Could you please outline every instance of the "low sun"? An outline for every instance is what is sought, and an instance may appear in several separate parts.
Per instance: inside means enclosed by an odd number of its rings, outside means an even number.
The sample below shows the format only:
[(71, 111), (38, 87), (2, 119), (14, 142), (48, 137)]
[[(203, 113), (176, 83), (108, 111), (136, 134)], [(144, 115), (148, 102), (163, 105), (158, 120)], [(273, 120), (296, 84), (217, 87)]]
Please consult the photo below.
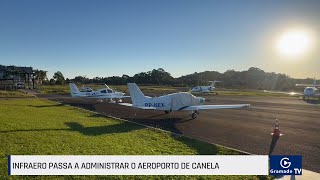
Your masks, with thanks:
[(303, 55), (310, 49), (311, 39), (310, 35), (306, 32), (297, 30), (291, 30), (293, 31), (288, 31), (282, 34), (279, 38), (276, 45), (277, 50), (283, 55), (290, 57), (299, 57)]

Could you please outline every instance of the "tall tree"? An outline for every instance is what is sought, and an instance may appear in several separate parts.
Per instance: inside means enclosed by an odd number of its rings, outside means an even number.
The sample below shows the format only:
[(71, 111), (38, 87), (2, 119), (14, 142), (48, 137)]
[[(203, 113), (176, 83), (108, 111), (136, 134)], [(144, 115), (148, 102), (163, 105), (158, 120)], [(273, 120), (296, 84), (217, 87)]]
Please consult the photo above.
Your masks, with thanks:
[(35, 78), (37, 81), (37, 83), (41, 85), (42, 83), (43, 85), (43, 83), (47, 78), (47, 71), (40, 70), (36, 70), (35, 73)]
[(65, 83), (65, 79), (63, 75), (60, 71), (58, 71), (54, 73), (53, 79), (55, 80), (56, 84), (61, 85), (63, 85)]

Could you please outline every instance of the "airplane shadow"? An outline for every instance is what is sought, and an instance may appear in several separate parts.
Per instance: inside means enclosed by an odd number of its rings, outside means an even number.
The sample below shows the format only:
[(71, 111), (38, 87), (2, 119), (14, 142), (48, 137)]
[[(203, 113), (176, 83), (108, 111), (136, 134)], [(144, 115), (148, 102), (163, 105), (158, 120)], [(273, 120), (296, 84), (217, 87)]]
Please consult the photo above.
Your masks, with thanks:
[(0, 131), (0, 133), (4, 133), (21, 132), (30, 132), (35, 131), (33, 132), (53, 131), (74, 131), (82, 133), (83, 135), (92, 136), (96, 136), (106, 134), (111, 134), (128, 132), (145, 128), (145, 127), (137, 125), (135, 125), (126, 122), (118, 124), (103, 126), (84, 127), (82, 124), (75, 122), (66, 122), (65, 125), (69, 127), (70, 128), (59, 128), (31, 129), (24, 129), (16, 130)]
[(176, 128), (176, 122), (180, 121), (180, 118), (166, 118), (160, 119), (142, 118), (133, 118), (132, 121), (149, 126), (157, 128), (159, 128), (178, 134), (182, 134), (182, 132)]
[(141, 129), (145, 128), (142, 126), (134, 125), (130, 123), (125, 122), (123, 123), (111, 125), (103, 126), (101, 126), (85, 127), (79, 123), (75, 122), (68, 122), (64, 124), (67, 125), (70, 129), (70, 130), (79, 132), (83, 134), (84, 135), (92, 136), (96, 136), (106, 134), (108, 134), (123, 133)]
[(308, 99), (304, 101), (307, 103), (310, 104), (320, 104), (320, 100), (312, 99)]
[[(219, 149), (217, 146), (213, 145), (208, 146), (208, 143), (201, 141), (189, 138), (182, 136), (183, 134), (176, 126), (177, 123), (181, 123), (185, 122), (190, 121), (192, 120), (190, 116), (189, 115), (176, 117), (165, 117), (169, 114), (162, 114), (158, 115), (155, 115), (144, 118), (136, 118), (132, 119), (132, 121), (158, 128), (172, 132), (171, 137), (185, 144), (191, 148), (196, 150), (197, 154), (206, 155), (214, 155), (219, 153)], [(158, 117), (162, 117), (160, 116), (164, 116), (163, 118), (159, 119), (153, 119), (151, 118)]]
[(190, 121), (191, 121), (195, 120), (193, 119), (189, 116), (183, 116), (185, 117), (181, 117), (183, 118), (176, 122), (177, 123), (182, 123)]

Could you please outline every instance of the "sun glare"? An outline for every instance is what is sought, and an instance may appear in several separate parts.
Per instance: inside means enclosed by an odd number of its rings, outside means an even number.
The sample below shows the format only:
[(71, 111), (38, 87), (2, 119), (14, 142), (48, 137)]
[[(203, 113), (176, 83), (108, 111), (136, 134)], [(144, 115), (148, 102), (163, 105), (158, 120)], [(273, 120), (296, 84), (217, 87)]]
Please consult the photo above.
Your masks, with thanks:
[(293, 31), (288, 31), (282, 34), (279, 38), (276, 45), (277, 50), (283, 55), (291, 57), (299, 57), (303, 55), (310, 49), (311, 39), (310, 35), (307, 32), (303, 31), (295, 30)]

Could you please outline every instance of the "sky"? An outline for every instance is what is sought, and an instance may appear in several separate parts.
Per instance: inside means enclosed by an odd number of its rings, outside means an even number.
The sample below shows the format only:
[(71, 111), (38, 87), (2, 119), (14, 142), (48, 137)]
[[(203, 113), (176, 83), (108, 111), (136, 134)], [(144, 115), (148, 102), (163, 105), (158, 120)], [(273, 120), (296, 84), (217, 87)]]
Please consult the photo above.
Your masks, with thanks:
[[(269, 72), (285, 73), (292, 77), (297, 78), (315, 77), (320, 79), (320, 0), (291, 0), (287, 1), (279, 0), (258, 1), (234, 0), (144, 0), (96, 0), (92, 1), (86, 0), (0, 0), (0, 64), (5, 65), (30, 66), (48, 71), (48, 78), (52, 77), (54, 72), (61, 71), (65, 77), (72, 78), (78, 75), (89, 77), (99, 77), (131, 75), (161, 67), (175, 77), (196, 72), (209, 71), (215, 71), (224, 72), (229, 69), (240, 70), (245, 70), (251, 67), (257, 67)], [(298, 57), (286, 56), (278, 52), (275, 44), (282, 34), (293, 29), (302, 29), (312, 41), (308, 51)]]

